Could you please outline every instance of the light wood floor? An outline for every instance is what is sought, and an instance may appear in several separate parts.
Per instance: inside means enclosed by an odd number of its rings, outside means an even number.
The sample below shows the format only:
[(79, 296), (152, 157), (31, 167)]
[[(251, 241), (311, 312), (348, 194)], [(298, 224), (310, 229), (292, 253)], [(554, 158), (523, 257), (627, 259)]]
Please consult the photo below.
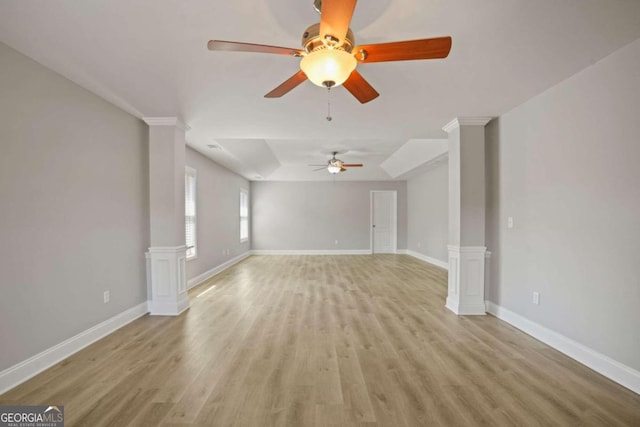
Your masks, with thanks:
[[(192, 291), (190, 310), (178, 318), (145, 316), (0, 397), (0, 404), (64, 404), (67, 426), (173, 426), (189, 424), (196, 426), (341, 426), (475, 426), (541, 426), (640, 426), (640, 397), (491, 316), (457, 317), (444, 308), (447, 272), (406, 256), (380, 255), (370, 256), (254, 256)], [(214, 284), (214, 289), (197, 297)]]

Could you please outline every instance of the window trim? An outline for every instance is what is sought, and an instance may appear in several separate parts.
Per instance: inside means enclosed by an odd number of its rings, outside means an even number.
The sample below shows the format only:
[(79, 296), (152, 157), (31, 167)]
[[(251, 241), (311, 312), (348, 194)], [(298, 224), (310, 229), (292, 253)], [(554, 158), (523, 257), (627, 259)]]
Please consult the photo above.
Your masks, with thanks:
[[(250, 219), (249, 221), (250, 215), (249, 210), (250, 206), (249, 199), (249, 191), (244, 188), (240, 188), (239, 197), (239, 220), (240, 234), (239, 232), (240, 238), (240, 243), (245, 243), (249, 241), (250, 235)], [(246, 238), (243, 238), (242, 233), (242, 224), (244, 218), (246, 218), (247, 228)], [(243, 208), (242, 203), (243, 199), (243, 195), (245, 195), (246, 201), (246, 216), (242, 215)]]
[[(185, 246), (187, 246), (187, 253), (186, 260), (189, 261), (194, 260), (198, 258), (197, 231), (198, 227), (198, 217), (197, 194), (197, 171), (193, 168), (185, 165)], [(186, 210), (186, 202), (187, 204), (186, 196), (187, 190), (186, 186), (187, 184), (187, 180), (189, 176), (193, 176), (193, 194), (194, 212), (193, 219), (194, 217), (193, 226), (194, 230), (193, 235), (193, 255), (188, 255), (189, 251), (186, 240), (186, 224), (187, 226), (186, 217), (187, 219)]]

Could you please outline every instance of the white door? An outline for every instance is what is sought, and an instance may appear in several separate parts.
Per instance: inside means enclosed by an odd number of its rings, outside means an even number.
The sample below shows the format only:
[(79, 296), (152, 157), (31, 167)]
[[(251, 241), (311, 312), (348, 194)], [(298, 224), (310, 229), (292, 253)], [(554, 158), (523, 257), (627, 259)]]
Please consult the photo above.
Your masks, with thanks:
[(372, 253), (396, 253), (396, 191), (371, 191), (371, 224), (372, 228), (371, 232), (372, 248)]

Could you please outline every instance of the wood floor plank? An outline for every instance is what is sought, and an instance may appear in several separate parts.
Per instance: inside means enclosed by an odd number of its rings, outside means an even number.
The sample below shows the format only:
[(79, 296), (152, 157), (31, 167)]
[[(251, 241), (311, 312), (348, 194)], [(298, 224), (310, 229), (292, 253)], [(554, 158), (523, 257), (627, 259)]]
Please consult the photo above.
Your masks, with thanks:
[(640, 397), (492, 316), (457, 317), (445, 308), (447, 271), (405, 255), (326, 256), (252, 256), (191, 291), (191, 308), (179, 317), (142, 317), (1, 396), (0, 404), (64, 404), (67, 426), (395, 426), (546, 426), (551, 425), (640, 426)]
[(336, 342), (335, 348), (338, 359), (339, 374), (344, 405), (348, 419), (352, 422), (375, 422), (376, 418), (369, 398), (369, 394), (364, 377), (356, 351), (351, 342), (343, 337), (341, 342)]

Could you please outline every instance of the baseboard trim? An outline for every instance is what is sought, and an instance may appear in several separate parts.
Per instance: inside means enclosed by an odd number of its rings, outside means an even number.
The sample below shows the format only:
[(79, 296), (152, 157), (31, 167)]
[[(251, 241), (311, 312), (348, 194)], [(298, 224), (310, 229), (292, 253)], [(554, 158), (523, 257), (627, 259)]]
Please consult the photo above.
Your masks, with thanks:
[(253, 255), (370, 255), (371, 251), (368, 249), (363, 250), (252, 250), (251, 253)]
[(485, 301), (488, 313), (506, 322), (572, 358), (606, 377), (640, 395), (640, 372), (594, 350), (509, 310), (490, 301)]
[(252, 251), (248, 251), (230, 260), (203, 273), (188, 280), (187, 285), (187, 289), (190, 289), (202, 283), (227, 269), (243, 260), (252, 255)]
[(133, 307), (82, 332), (52, 347), (0, 372), (0, 395), (24, 382), (68, 357), (148, 313), (147, 301)]
[(449, 269), (449, 265), (448, 262), (445, 262), (428, 256), (411, 250), (407, 250), (407, 254), (413, 257), (434, 265), (443, 268), (447, 270)]

